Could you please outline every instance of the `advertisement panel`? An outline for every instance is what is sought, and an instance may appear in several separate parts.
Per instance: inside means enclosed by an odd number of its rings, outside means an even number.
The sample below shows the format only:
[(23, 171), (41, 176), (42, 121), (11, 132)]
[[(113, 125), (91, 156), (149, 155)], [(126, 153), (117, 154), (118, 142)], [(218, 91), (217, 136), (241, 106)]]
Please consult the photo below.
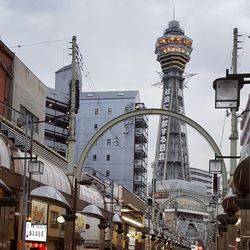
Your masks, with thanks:
[(26, 222), (26, 235), (25, 240), (27, 241), (42, 242), (46, 242), (47, 238), (47, 225), (37, 224), (33, 224), (30, 222)]

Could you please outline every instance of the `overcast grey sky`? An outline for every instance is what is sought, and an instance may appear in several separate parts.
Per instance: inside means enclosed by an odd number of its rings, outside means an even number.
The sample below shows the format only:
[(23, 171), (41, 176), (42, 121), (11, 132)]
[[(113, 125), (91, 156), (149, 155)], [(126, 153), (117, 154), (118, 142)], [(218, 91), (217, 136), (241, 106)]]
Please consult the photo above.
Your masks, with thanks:
[[(225, 110), (214, 110), (214, 91), (212, 87), (212, 81), (216, 78), (225, 76), (225, 70), (230, 67), (231, 61), (233, 28), (237, 27), (240, 33), (245, 34), (239, 39), (243, 41), (239, 52), (238, 65), (238, 72), (250, 72), (250, 39), (246, 37), (250, 34), (250, 0), (216, 0), (212, 1), (204, 0), (200, 1), (196, 0), (73, 0), (40, 0), (35, 1), (21, 0), (0, 0), (0, 37), (9, 47), (68, 38), (69, 40), (53, 43), (49, 43), (12, 49), (21, 60), (48, 86), (54, 87), (54, 72), (71, 61), (68, 53), (69, 41), (75, 34), (92, 79), (83, 81), (83, 91), (139, 90), (141, 99), (149, 108), (160, 107), (161, 89), (152, 85), (159, 81), (159, 75), (155, 72), (161, 70), (154, 53), (155, 40), (163, 34), (163, 30), (173, 18), (173, 6), (175, 6), (175, 17), (185, 30), (185, 34), (193, 39), (193, 51), (186, 69), (186, 73), (198, 73), (190, 79), (184, 92), (186, 115), (193, 119), (206, 129), (220, 146), (222, 140), (222, 153), (225, 155), (229, 155), (229, 139), (230, 117), (225, 118)], [(203, 168), (208, 170), (208, 160), (214, 157), (214, 153), (203, 139), (192, 129), (188, 129), (188, 139), (191, 167)], [(150, 129), (149, 162), (153, 161), (157, 128), (158, 116), (150, 119)], [(241, 112), (245, 107), (247, 97), (250, 91), (249, 86), (245, 86), (241, 91)], [(223, 126), (224, 128), (224, 135), (222, 139)]]

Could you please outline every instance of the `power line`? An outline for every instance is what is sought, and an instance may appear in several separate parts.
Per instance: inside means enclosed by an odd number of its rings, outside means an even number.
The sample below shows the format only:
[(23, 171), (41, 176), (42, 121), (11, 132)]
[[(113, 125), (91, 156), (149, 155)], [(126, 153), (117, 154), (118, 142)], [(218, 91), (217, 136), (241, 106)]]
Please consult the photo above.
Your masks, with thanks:
[(32, 46), (43, 44), (54, 43), (64, 41), (70, 40), (70, 38), (66, 38), (64, 39), (52, 40), (48, 41), (44, 41), (35, 43), (25, 44), (8, 47), (11, 48), (19, 48), (23, 47)]

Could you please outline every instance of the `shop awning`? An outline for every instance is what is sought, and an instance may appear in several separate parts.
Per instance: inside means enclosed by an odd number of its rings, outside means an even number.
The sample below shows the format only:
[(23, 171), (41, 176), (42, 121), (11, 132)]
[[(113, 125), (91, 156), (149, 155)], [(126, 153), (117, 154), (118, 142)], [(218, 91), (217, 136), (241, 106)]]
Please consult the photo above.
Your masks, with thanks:
[[(55, 189), (60, 192), (70, 195), (72, 194), (71, 189), (71, 185), (69, 179), (64, 170), (57, 165), (41, 156), (37, 156), (37, 160), (44, 162), (44, 173), (40, 175), (32, 175), (32, 179), (42, 184), (42, 185), (51, 187)], [(2, 167), (21, 175), (22, 176), (24, 172), (25, 159), (14, 159), (14, 169), (12, 168), (11, 161), (11, 157), (23, 158), (25, 157), (25, 153), (19, 150), (11, 151), (6, 140), (0, 135), (0, 167)], [(89, 187), (81, 185), (80, 190), (80, 199), (96, 206), (104, 209), (104, 202), (103, 198), (101, 194), (95, 187), (89, 185)], [(0, 178), (0, 186), (3, 186), (7, 192), (12, 191)], [(27, 170), (26, 175), (28, 178), (29, 174)], [(27, 152), (27, 158), (31, 156)], [(37, 190), (33, 190), (32, 192), (37, 192)], [(44, 195), (39, 196), (45, 198)], [(66, 206), (71, 207), (67, 203)], [(47, 190), (43, 192), (46, 194)], [(27, 165), (29, 160), (27, 159)], [(46, 197), (51, 198), (52, 197)]]
[(58, 205), (66, 208), (67, 209), (72, 210), (72, 209), (69, 204), (65, 198), (62, 193), (53, 187), (47, 186), (42, 186), (37, 188), (36, 188), (31, 191), (31, 196), (39, 198), (39, 199), (47, 201)]
[(85, 201), (96, 206), (100, 208), (104, 208), (104, 200), (102, 196), (98, 190), (91, 186), (88, 187), (88, 186), (81, 185), (80, 188), (80, 199)]
[[(66, 174), (63, 170), (47, 160), (41, 157), (38, 157), (37, 160), (42, 161), (44, 164), (44, 173), (40, 175), (32, 175), (32, 179), (37, 181), (45, 185), (47, 185), (55, 188), (59, 190), (64, 193), (71, 194), (71, 188), (69, 180)], [(23, 170), (24, 160), (15, 160), (15, 172), (20, 174), (23, 175)], [(24, 153), (20, 151), (19, 152), (20, 157), (24, 157)], [(27, 171), (27, 175), (28, 177), (28, 173)], [(28, 156), (29, 158), (29, 153)]]

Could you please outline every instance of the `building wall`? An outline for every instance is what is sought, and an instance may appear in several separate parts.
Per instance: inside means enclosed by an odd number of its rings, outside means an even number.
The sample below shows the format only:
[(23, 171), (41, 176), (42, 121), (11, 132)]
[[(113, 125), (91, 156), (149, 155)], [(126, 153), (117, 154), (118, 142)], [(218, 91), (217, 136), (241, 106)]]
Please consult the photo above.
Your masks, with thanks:
[[(144, 146), (147, 144), (147, 121), (145, 127), (143, 121), (138, 122), (134, 117), (113, 127), (98, 141), (89, 154), (85, 167), (90, 167), (95, 169), (104, 175), (108, 172), (110, 178), (124, 185), (131, 191), (142, 197), (146, 193), (147, 173), (147, 147)], [(77, 163), (82, 152), (86, 144), (94, 133), (110, 120), (126, 112), (135, 111), (135, 104), (140, 102), (138, 91), (107, 91), (105, 92), (80, 92), (80, 98), (79, 109), (76, 118), (76, 133), (75, 162)], [(72, 73), (71, 64), (62, 68), (56, 72), (56, 81), (54, 90), (48, 88), (48, 92), (46, 102), (46, 120), (51, 115), (55, 117), (61, 114), (58, 109), (60, 105), (59, 102), (69, 103), (69, 85)], [(46, 145), (52, 148), (64, 156), (66, 155), (67, 144), (61, 145), (64, 142), (66, 142), (68, 131), (60, 127), (58, 121), (53, 124), (53, 120), (46, 124), (45, 131), (46, 136), (45, 141)], [(138, 161), (135, 168), (135, 158), (143, 161), (143, 170)], [(60, 145), (57, 145), (52, 140), (53, 136), (60, 140)], [(78, 73), (79, 87), (81, 90), (81, 77)], [(142, 136), (146, 135), (143, 142), (139, 137)], [(53, 102), (56, 103), (57, 108), (53, 109)], [(61, 133), (61, 139), (57, 136)], [(77, 72), (81, 72), (78, 67)], [(63, 114), (67, 115), (67, 111)], [(50, 130), (50, 134), (46, 133)]]
[[(86, 167), (91, 167), (106, 175), (106, 171), (110, 170), (110, 178), (122, 184), (131, 191), (133, 191), (134, 159), (134, 119), (130, 119), (129, 121), (125, 121), (113, 127), (103, 135), (92, 149), (89, 154), (86, 161)], [(122, 92), (103, 92), (81, 93), (79, 112), (76, 119), (76, 131), (77, 129), (76, 142), (75, 159), (77, 162), (84, 147), (94, 133), (106, 123), (117, 116), (126, 112), (125, 107), (130, 106), (134, 110), (135, 103), (139, 102), (139, 98), (138, 91), (126, 91)]]
[(71, 66), (72, 65), (67, 65), (69, 66), (66, 66), (57, 71), (55, 75), (55, 89), (65, 93), (69, 93), (70, 91), (70, 82), (72, 77)]
[(46, 107), (46, 112), (45, 135), (45, 144), (60, 154), (65, 157), (67, 153), (67, 146), (69, 119), (67, 113), (69, 109), (69, 94), (67, 93), (61, 92), (55, 89), (47, 88)]
[[(46, 87), (27, 67), (21, 62), (19, 58), (15, 57), (14, 62), (14, 71), (13, 92), (13, 96), (12, 107), (17, 110), (21, 112), (21, 106), (25, 107), (28, 111), (38, 118), (39, 121), (44, 121), (45, 117), (45, 113), (46, 91)], [(34, 138), (42, 142), (44, 138), (44, 122), (38, 124), (38, 133), (34, 133)]]
[(207, 171), (200, 169), (194, 168), (190, 168), (190, 173), (191, 181), (192, 183), (196, 183), (201, 185), (205, 187), (207, 191), (207, 194), (212, 194), (213, 190), (212, 187), (213, 179), (213, 175), (211, 174)]
[[(72, 69), (71, 65), (66, 65), (68, 66), (63, 67), (57, 71), (55, 73), (55, 89), (61, 92), (68, 93), (70, 93), (70, 82), (72, 78)], [(78, 79), (80, 80), (80, 92), (82, 88), (82, 84), (80, 70), (79, 66), (76, 66), (77, 78)]]
[[(67, 65), (55, 72), (55, 89), (47, 88), (46, 107), (46, 115), (45, 138), (45, 144), (60, 154), (65, 157), (67, 156), (67, 144), (69, 123), (69, 119), (68, 115), (70, 102), (70, 84), (72, 77), (72, 69), (71, 65)], [(82, 83), (81, 79), (80, 68), (76, 66), (77, 78), (77, 82), (79, 85), (79, 89), (81, 89)]]
[[(14, 55), (0, 40), (0, 101), (6, 103), (6, 104), (10, 104), (11, 100), (12, 80), (13, 70), (13, 61)], [(3, 112), (2, 107), (0, 105), (0, 110), (2, 114)]]

